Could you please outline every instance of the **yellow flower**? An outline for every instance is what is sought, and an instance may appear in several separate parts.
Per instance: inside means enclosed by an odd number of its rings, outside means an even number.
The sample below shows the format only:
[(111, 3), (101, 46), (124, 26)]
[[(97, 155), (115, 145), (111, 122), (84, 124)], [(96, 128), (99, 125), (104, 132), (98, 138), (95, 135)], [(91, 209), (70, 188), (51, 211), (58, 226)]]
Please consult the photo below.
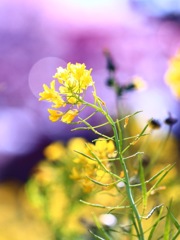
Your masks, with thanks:
[(69, 90), (67, 87), (61, 86), (59, 89), (59, 90), (62, 95), (66, 95), (66, 99), (68, 103), (73, 104), (75, 104), (79, 102), (80, 98), (79, 94), (75, 92), (75, 89), (72, 89), (72, 92), (70, 91)]
[(51, 100), (54, 96), (56, 92), (55, 89), (55, 80), (53, 80), (50, 84), (50, 88), (45, 84), (43, 84), (44, 92), (42, 92), (39, 94), (40, 96), (39, 100), (46, 100), (51, 101)]
[(63, 112), (56, 110), (52, 109), (48, 109), (49, 114), (50, 112), (49, 119), (53, 122), (55, 122), (59, 120), (63, 114)]
[(84, 138), (78, 137), (74, 137), (76, 138), (71, 138), (68, 142), (68, 150), (72, 152), (76, 151), (74, 150), (82, 152), (83, 151), (85, 147), (86, 141)]
[(143, 89), (146, 88), (146, 84), (144, 80), (140, 77), (138, 76), (134, 76), (132, 80), (135, 87), (135, 88), (139, 90), (139, 89)]
[(62, 84), (68, 79), (69, 75), (68, 70), (61, 67), (59, 67), (58, 66), (57, 71), (53, 77), (54, 78), (58, 79), (59, 83)]
[(93, 84), (92, 78), (90, 74), (91, 74), (92, 69), (88, 70), (86, 70), (86, 68), (85, 64), (82, 64), (78, 63), (74, 64), (68, 63), (67, 65), (67, 69), (69, 72), (71, 81), (81, 90), (83, 89), (87, 89), (88, 86), (92, 86)]
[[(44, 100), (48, 101), (52, 103), (52, 108), (61, 108), (60, 110), (65, 106), (70, 105), (69, 110), (64, 111), (59, 111), (52, 109), (47, 109), (50, 114), (49, 119), (54, 122), (58, 121), (59, 119), (63, 122), (67, 123), (71, 123), (76, 116), (77, 116), (80, 111), (77, 111), (83, 103), (83, 98), (85, 94), (84, 92), (88, 87), (93, 85), (94, 83), (92, 79), (91, 74), (92, 69), (87, 70), (85, 64), (78, 63), (74, 64), (68, 63), (65, 69), (61, 67), (57, 68), (57, 71), (53, 77), (57, 79), (59, 84), (58, 91), (56, 91), (55, 84), (55, 79), (51, 82), (49, 87), (45, 84), (43, 85), (44, 91), (39, 94), (40, 96), (39, 100)], [(76, 110), (72, 110), (72, 105), (77, 108)]]
[(92, 69), (88, 70), (86, 68), (85, 64), (82, 64), (78, 63), (74, 64), (68, 63), (67, 65), (67, 69), (59, 68), (57, 68), (57, 72), (53, 77), (58, 79), (59, 83), (65, 86), (65, 90), (60, 90), (61, 92), (65, 94), (71, 93), (82, 93), (82, 91), (88, 89), (86, 88), (93, 85), (93, 81), (91, 75), (91, 73)]
[(67, 123), (71, 123), (73, 120), (78, 114), (78, 110), (76, 109), (72, 110), (68, 110), (65, 114), (64, 113), (61, 119), (61, 121)]
[(40, 96), (39, 100), (41, 101), (42, 100), (46, 100), (53, 103), (55, 104), (51, 107), (57, 108), (61, 107), (66, 105), (66, 104), (63, 100), (61, 96), (59, 94), (55, 89), (55, 80), (53, 80), (50, 84), (50, 88), (45, 84), (43, 84), (44, 92), (42, 92), (39, 94)]
[(73, 167), (71, 173), (70, 178), (76, 180), (77, 180), (81, 179), (81, 175), (75, 167)]
[(176, 54), (169, 62), (169, 66), (165, 74), (165, 81), (166, 83), (170, 88), (173, 94), (178, 98), (180, 98), (180, 49)]
[(115, 146), (113, 141), (109, 140), (111, 141), (107, 141), (107, 140), (103, 138), (100, 138), (96, 141), (94, 149), (96, 153), (99, 157), (99, 158), (103, 159), (107, 159), (109, 155), (110, 155), (114, 154), (115, 150)]
[(90, 179), (85, 178), (85, 180), (84, 178), (82, 184), (82, 188), (84, 192), (84, 193), (88, 193), (92, 192), (93, 188), (94, 190), (95, 184), (94, 183), (89, 180)]
[[(82, 153), (83, 154), (75, 154), (74, 158), (74, 162), (76, 165), (73, 169), (71, 174), (71, 178), (79, 181), (82, 187), (84, 192), (89, 192), (96, 188), (97, 186), (88, 178), (91, 178), (96, 181), (104, 183), (107, 183), (111, 181), (111, 177), (106, 172), (102, 166), (103, 165), (106, 169), (110, 169), (110, 165), (108, 159), (109, 159), (109, 155), (115, 152), (115, 148), (114, 143), (113, 141), (107, 141), (107, 140), (103, 138), (99, 138), (95, 143), (95, 144), (90, 143), (86, 143), (86, 145), (84, 139), (79, 139), (79, 146), (80, 144), (78, 151)], [(94, 154), (96, 155), (99, 160), (99, 162), (100, 160), (102, 164), (101, 166), (95, 158), (94, 159)], [(70, 144), (70, 146), (72, 145), (74, 144)], [(75, 143), (76, 145), (76, 140)], [(77, 143), (78, 145), (78, 140)], [(88, 156), (90, 157), (85, 157)]]
[(45, 162), (40, 163), (35, 169), (34, 172), (34, 177), (38, 183), (39, 182), (42, 185), (47, 185), (52, 182), (53, 182), (56, 177), (58, 177), (55, 175), (57, 175), (55, 170)]
[(54, 161), (58, 160), (64, 156), (65, 154), (65, 148), (63, 144), (61, 142), (57, 141), (58, 142), (54, 142), (49, 145), (44, 149), (43, 153), (46, 159), (51, 160), (49, 161)]

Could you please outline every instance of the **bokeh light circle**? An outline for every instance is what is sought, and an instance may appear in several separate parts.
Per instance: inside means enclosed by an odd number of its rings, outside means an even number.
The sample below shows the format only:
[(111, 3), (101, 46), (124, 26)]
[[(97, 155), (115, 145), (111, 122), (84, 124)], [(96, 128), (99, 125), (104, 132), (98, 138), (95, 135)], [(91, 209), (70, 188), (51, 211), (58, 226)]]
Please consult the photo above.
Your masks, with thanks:
[(48, 85), (52, 81), (52, 77), (55, 73), (56, 72), (56, 68), (60, 66), (64, 67), (68, 64), (65, 61), (57, 57), (45, 57), (47, 58), (43, 58), (36, 62), (32, 67), (29, 73), (29, 77), (28, 79), (29, 83), (29, 87), (31, 91), (35, 97), (39, 98), (39, 94), (43, 89), (43, 85), (44, 83)]

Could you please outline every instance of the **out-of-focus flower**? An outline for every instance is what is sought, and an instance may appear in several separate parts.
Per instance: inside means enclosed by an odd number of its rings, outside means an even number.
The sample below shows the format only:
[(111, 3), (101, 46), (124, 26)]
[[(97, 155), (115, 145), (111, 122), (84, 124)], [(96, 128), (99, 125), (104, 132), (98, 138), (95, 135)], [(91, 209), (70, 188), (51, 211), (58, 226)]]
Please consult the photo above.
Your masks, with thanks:
[(61, 142), (57, 141), (58, 142), (54, 142), (49, 145), (45, 148), (43, 152), (46, 159), (50, 161), (55, 161), (61, 159), (65, 154), (65, 148), (63, 144)]
[[(74, 64), (68, 63), (65, 69), (61, 67), (57, 68), (57, 71), (53, 77), (57, 80), (52, 80), (49, 87), (45, 84), (43, 85), (44, 91), (40, 93), (39, 101), (45, 100), (52, 103), (52, 108), (59, 108), (61, 110), (68, 105), (69, 109), (67, 110), (60, 111), (52, 109), (47, 109), (50, 114), (49, 119), (54, 122), (60, 120), (66, 123), (71, 123), (78, 114), (78, 109), (83, 102), (84, 95), (88, 87), (93, 85), (94, 83), (92, 79), (91, 74), (92, 69), (87, 70), (85, 64), (78, 63)], [(59, 85), (56, 91), (56, 81)], [(77, 109), (71, 109), (75, 107)]]
[(110, 154), (114, 153), (115, 149), (114, 142), (112, 141), (108, 141), (102, 138), (99, 138), (98, 141), (97, 140), (94, 146), (95, 153), (97, 153), (100, 158), (103, 159), (107, 159), (107, 156)]
[(175, 56), (170, 59), (168, 68), (165, 74), (165, 81), (170, 88), (173, 94), (179, 99), (180, 97), (180, 49), (175, 55)]
[(146, 88), (146, 83), (142, 78), (138, 76), (134, 76), (132, 80), (135, 90), (136, 89), (140, 90)]
[(47, 164), (49, 163), (41, 163), (35, 168), (34, 173), (34, 178), (40, 185), (45, 186), (49, 185), (50, 183), (54, 182), (54, 181), (57, 176), (56, 170), (55, 172), (54, 169), (50, 168), (52, 167)]
[[(110, 169), (109, 159), (109, 155), (113, 154), (115, 151), (115, 147), (113, 141), (107, 141), (106, 139), (100, 138), (95, 142), (95, 144), (90, 143), (86, 143), (81, 151), (82, 154), (77, 154), (74, 160), (76, 164), (71, 173), (71, 178), (79, 181), (82, 187), (83, 191), (87, 193), (90, 192), (97, 186), (92, 180), (99, 182), (106, 183), (110, 182), (111, 179), (109, 175), (105, 170), (106, 167), (106, 170)], [(99, 160), (101, 163), (100, 165), (98, 162)]]
[(128, 91), (126, 92), (133, 90), (142, 90), (146, 88), (146, 83), (142, 78), (138, 76), (134, 76), (132, 79), (132, 82), (131, 83), (121, 87), (119, 90), (121, 95), (123, 91)]
[(68, 149), (69, 151), (73, 151), (73, 154), (75, 150), (78, 151), (82, 151), (84, 149), (86, 142), (87, 141), (83, 138), (79, 137), (74, 137), (76, 138), (71, 138), (68, 142)]

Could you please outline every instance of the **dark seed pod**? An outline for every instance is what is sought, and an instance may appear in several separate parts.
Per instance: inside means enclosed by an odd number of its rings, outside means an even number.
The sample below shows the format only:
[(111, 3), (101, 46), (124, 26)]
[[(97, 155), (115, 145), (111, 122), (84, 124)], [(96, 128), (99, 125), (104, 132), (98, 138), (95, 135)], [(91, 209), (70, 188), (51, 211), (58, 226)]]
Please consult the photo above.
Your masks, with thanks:
[(153, 119), (149, 121), (149, 124), (152, 129), (159, 129), (161, 126), (161, 122), (160, 124), (159, 120)]
[(177, 123), (178, 119), (172, 117), (170, 113), (169, 116), (169, 117), (164, 120), (165, 124), (170, 125), (168, 126), (172, 126)]

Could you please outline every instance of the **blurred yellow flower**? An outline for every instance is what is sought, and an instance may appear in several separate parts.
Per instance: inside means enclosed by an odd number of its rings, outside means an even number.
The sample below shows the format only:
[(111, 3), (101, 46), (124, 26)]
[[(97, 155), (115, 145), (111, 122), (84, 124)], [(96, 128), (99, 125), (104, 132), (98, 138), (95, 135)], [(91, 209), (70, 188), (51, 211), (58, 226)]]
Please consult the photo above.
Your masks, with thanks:
[(139, 90), (140, 89), (145, 89), (146, 87), (146, 83), (142, 78), (138, 76), (134, 76), (132, 80), (135, 88)]
[[(110, 175), (105, 171), (105, 167), (107, 170), (111, 167), (109, 163), (109, 159), (108, 156), (115, 152), (115, 147), (113, 141), (107, 141), (107, 140), (103, 138), (99, 138), (94, 144), (91, 143), (81, 144), (81, 149), (78, 150), (83, 154), (76, 154), (76, 158), (75, 156), (74, 161), (77, 165), (72, 169), (70, 177), (75, 180), (79, 181), (83, 190), (83, 191), (87, 193), (92, 191), (97, 185), (90, 180), (92, 179), (103, 183), (107, 183), (111, 181)], [(100, 165), (95, 157), (94, 159), (94, 154), (101, 162), (101, 164)]]
[(170, 88), (173, 94), (178, 98), (180, 98), (180, 49), (175, 55), (175, 56), (170, 59), (168, 68), (165, 74), (165, 81), (166, 83)]
[(51, 160), (49, 161), (53, 161), (60, 160), (65, 154), (65, 148), (63, 144), (61, 142), (57, 141), (58, 142), (54, 142), (49, 145), (44, 149), (43, 153), (46, 159)]
[(74, 137), (76, 138), (71, 138), (68, 142), (68, 150), (73, 151), (74, 153), (75, 149), (77, 151), (83, 151), (85, 147), (86, 140), (84, 138), (78, 137)]
[(73, 166), (71, 173), (70, 178), (76, 180), (82, 179), (80, 178), (82, 177), (78, 170), (74, 167)]
[(54, 181), (54, 178), (55, 180), (57, 173), (56, 175), (56, 170), (55, 172), (53, 168), (52, 170), (52, 167), (48, 165), (49, 164), (44, 162), (42, 163), (41, 163), (35, 168), (34, 173), (34, 178), (39, 184), (44, 186), (49, 184)]

